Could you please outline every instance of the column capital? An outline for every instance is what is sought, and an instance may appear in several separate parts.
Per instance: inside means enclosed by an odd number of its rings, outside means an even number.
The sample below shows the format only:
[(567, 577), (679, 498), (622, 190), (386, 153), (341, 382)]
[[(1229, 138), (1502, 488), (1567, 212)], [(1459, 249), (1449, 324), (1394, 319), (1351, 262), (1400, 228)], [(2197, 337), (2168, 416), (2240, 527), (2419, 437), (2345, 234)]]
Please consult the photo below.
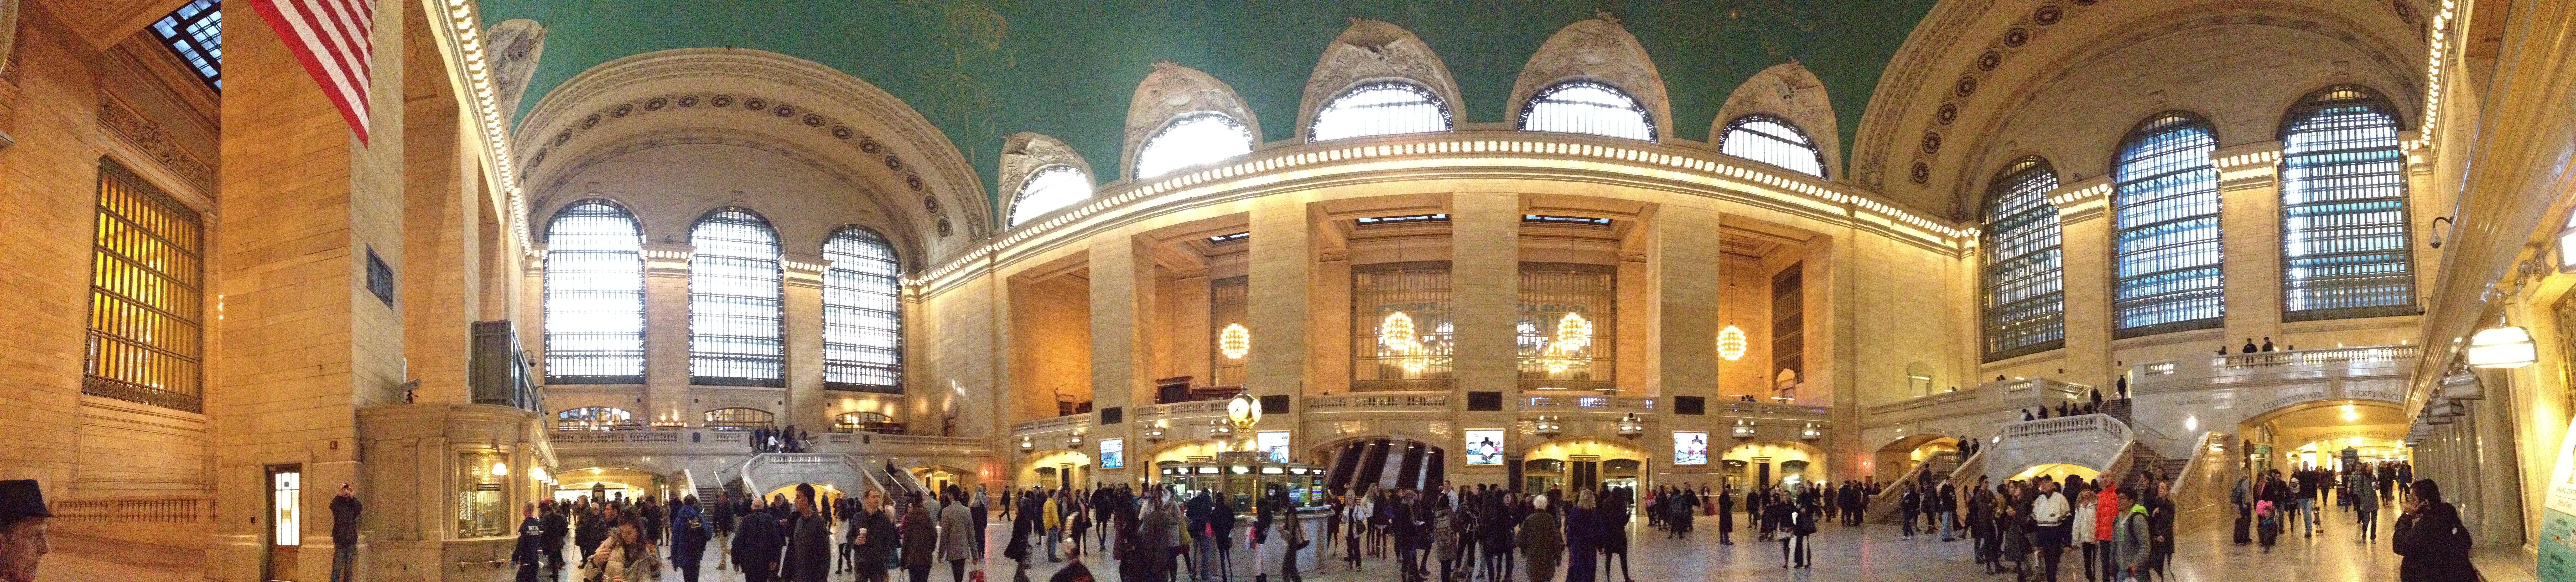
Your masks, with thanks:
[(783, 281), (786, 285), (819, 288), (822, 284), (822, 275), (829, 265), (818, 257), (796, 254), (784, 254), (781, 259), (781, 266), (783, 274)]
[(2283, 143), (2278, 141), (2268, 141), (2218, 148), (2211, 153), (2211, 161), (2220, 174), (2220, 185), (2222, 189), (2237, 189), (2269, 186), (2277, 177), (2277, 169), (2283, 153)]
[(2044, 196), (2048, 202), (2058, 207), (2060, 214), (2058, 222), (2062, 225), (2070, 221), (2088, 220), (2103, 216), (2108, 204), (2108, 196), (2113, 189), (2108, 176), (2097, 176), (2093, 178), (2077, 181), (2049, 192)]
[(683, 275), (687, 273), (694, 246), (687, 243), (663, 242), (646, 242), (642, 248), (642, 254), (645, 264), (645, 269), (648, 275)]

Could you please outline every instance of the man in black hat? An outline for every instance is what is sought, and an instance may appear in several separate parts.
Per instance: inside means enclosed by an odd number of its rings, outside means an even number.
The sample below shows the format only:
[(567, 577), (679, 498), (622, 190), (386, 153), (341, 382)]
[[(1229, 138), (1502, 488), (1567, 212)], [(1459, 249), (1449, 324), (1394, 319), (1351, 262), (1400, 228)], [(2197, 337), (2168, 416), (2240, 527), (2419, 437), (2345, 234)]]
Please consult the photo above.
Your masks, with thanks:
[(0, 480), (0, 582), (33, 582), (37, 575), (40, 558), (49, 551), (48, 530), (52, 515), (44, 502), (36, 480)]

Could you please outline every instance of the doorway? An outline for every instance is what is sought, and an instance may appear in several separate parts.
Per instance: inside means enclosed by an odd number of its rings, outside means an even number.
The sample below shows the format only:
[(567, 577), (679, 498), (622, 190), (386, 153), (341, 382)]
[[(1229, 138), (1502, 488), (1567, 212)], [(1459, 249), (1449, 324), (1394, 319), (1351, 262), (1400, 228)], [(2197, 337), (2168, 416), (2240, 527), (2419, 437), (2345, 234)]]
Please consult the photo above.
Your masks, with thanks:
[(1600, 458), (1596, 455), (1575, 455), (1569, 459), (1571, 467), (1569, 474), (1569, 480), (1570, 490), (1598, 489), (1600, 485)]
[(267, 513), (270, 518), (270, 527), (266, 529), (266, 558), (264, 562), (264, 580), (293, 582), (298, 569), (298, 555), (301, 539), (300, 495), (302, 482), (299, 465), (270, 466), (266, 471), (269, 491)]

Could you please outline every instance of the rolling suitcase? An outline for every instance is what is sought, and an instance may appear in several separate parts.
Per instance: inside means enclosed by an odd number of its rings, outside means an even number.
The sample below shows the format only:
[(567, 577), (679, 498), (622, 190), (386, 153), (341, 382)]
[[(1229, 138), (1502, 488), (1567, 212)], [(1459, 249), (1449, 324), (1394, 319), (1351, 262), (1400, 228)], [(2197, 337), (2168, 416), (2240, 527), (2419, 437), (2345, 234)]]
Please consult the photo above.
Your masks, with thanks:
[(2233, 542), (2237, 545), (2245, 545), (2252, 542), (2250, 531), (2252, 519), (2248, 516), (2240, 516), (2234, 520), (2233, 529)]

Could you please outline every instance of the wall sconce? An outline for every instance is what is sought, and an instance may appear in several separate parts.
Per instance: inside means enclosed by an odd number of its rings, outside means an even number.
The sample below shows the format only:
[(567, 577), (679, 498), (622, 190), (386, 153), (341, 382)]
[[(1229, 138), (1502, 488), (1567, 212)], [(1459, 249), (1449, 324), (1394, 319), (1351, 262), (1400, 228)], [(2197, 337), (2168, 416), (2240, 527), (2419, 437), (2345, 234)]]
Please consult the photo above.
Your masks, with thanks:
[(1236, 430), (1223, 419), (1211, 419), (1209, 423), (1210, 425), (1209, 434), (1213, 437), (1221, 438), (1231, 436)]
[(507, 464), (503, 462), (495, 462), (491, 468), (490, 474), (494, 476), (507, 476), (510, 472)]
[(1144, 433), (1145, 440), (1151, 444), (1158, 444), (1164, 441), (1165, 435), (1165, 428), (1159, 421), (1154, 425), (1148, 427)]
[(1739, 438), (1752, 438), (1755, 434), (1755, 426), (1749, 422), (1739, 420), (1731, 429), (1732, 436)]
[(2536, 361), (2536, 348), (2528, 331), (2521, 327), (2501, 325), (2480, 331), (2472, 336), (2465, 358), (2469, 366), (2483, 368), (2517, 368), (2530, 365)]
[(1801, 430), (1801, 438), (1804, 440), (1815, 440), (1821, 438), (1822, 434), (1821, 428), (1811, 423), (1804, 426)]
[(1633, 412), (1629, 412), (1618, 422), (1617, 429), (1620, 436), (1631, 439), (1637, 438), (1643, 434), (1645, 428), (1641, 417)]
[(2433, 218), (2430, 222), (2431, 235), (2428, 239), (2429, 246), (2434, 249), (2440, 249), (2444, 243), (2443, 235), (2448, 231), (2441, 226), (2445, 222), (2451, 222), (2456, 226), (2456, 221), (2449, 216)]
[(1533, 432), (1539, 436), (1552, 439), (1562, 434), (1563, 428), (1555, 416), (1551, 415), (1540, 415), (1533, 423)]
[(1074, 450), (1078, 450), (1084, 445), (1084, 436), (1080, 433), (1074, 433), (1065, 440), (1065, 445), (1067, 449)]
[(1737, 361), (1745, 355), (1747, 347), (1747, 340), (1745, 332), (1733, 325), (1727, 325), (1717, 336), (1716, 347), (1721, 358), (1727, 361)]
[(1024, 435), (1019, 445), (1019, 447), (1022, 453), (1026, 454), (1034, 452), (1034, 443), (1032, 438)]

